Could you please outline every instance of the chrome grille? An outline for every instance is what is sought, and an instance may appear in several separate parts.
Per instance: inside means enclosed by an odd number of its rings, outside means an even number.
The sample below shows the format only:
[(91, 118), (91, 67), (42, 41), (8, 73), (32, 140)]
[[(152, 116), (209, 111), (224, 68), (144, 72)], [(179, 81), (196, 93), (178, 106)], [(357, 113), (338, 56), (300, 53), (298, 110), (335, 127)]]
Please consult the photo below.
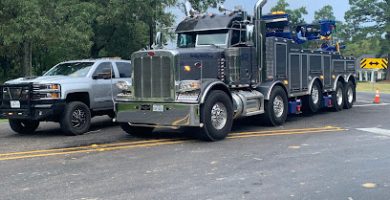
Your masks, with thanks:
[(173, 77), (173, 73), (171, 69), (172, 64), (170, 57), (164, 56), (149, 56), (147, 57), (139, 57), (134, 59), (134, 93), (136, 98), (172, 98), (171, 90), (174, 86), (172, 78)]

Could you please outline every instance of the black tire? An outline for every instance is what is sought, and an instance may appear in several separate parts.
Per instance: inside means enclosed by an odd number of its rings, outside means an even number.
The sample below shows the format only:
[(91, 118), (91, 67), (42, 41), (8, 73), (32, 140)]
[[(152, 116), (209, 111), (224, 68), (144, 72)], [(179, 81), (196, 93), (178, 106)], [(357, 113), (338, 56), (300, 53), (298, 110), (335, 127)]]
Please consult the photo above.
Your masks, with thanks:
[[(198, 138), (205, 141), (216, 141), (225, 139), (231, 130), (233, 123), (233, 107), (232, 102), (228, 95), (224, 92), (219, 90), (215, 90), (210, 93), (206, 99), (205, 103), (201, 107), (201, 120), (204, 125), (198, 133)], [(215, 118), (213, 121), (212, 117)]]
[(35, 120), (23, 120), (13, 119), (9, 119), (9, 124), (12, 130), (17, 133), (29, 135), (30, 134), (34, 134), (39, 125), (40, 122)]
[[(264, 117), (266, 121), (264, 122), (268, 125), (273, 126), (278, 126), (284, 124), (287, 118), (288, 110), (288, 100), (287, 95), (283, 88), (279, 86), (275, 86), (271, 93), (269, 101), (265, 101), (265, 115)], [(282, 107), (283, 109), (279, 114), (275, 113), (274, 107), (274, 103), (279, 104), (281, 109)], [(281, 101), (284, 105), (280, 105)]]
[[(306, 113), (315, 113), (319, 111), (322, 108), (323, 96), (322, 90), (319, 82), (317, 81), (315, 81), (309, 95), (304, 97), (303, 100), (303, 111)], [(318, 100), (312, 96), (317, 95)]]
[(344, 102), (344, 107), (345, 109), (349, 109), (352, 108), (356, 99), (356, 88), (355, 83), (354, 85), (352, 81), (349, 81), (345, 86), (344, 94), (345, 104)]
[(88, 106), (82, 102), (76, 101), (68, 103), (65, 107), (65, 109), (60, 121), (61, 128), (64, 133), (71, 136), (81, 135), (87, 132), (89, 129), (91, 125), (91, 112)]
[(344, 96), (345, 98), (344, 91), (344, 87), (342, 83), (340, 82), (338, 82), (336, 88), (336, 89), (332, 94), (332, 98), (333, 110), (337, 112), (342, 110), (344, 106), (344, 100), (345, 102)]
[(120, 125), (123, 131), (124, 131), (130, 135), (137, 137), (138, 137), (142, 138), (147, 137), (151, 135), (154, 129), (155, 128), (149, 127), (138, 127), (132, 126), (128, 123), (120, 123)]

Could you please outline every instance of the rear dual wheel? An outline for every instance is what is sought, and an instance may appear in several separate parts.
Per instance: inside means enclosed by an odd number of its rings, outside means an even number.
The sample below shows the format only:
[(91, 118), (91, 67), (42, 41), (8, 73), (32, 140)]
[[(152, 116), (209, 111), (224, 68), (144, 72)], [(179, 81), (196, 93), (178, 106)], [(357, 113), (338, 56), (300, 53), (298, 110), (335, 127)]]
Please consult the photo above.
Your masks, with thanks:
[(344, 106), (345, 98), (345, 92), (343, 84), (341, 82), (337, 82), (337, 84), (335, 92), (332, 93), (332, 96), (333, 110), (337, 112), (342, 110)]
[(277, 126), (281, 125), (286, 121), (288, 112), (288, 100), (287, 95), (283, 88), (279, 86), (275, 86), (271, 93), (269, 101), (265, 101), (265, 115), (263, 118), (267, 124), (273, 126)]
[(309, 96), (305, 96), (303, 100), (303, 108), (304, 112), (309, 113), (315, 113), (317, 112), (321, 109), (322, 105), (321, 105), (322, 103), (323, 95), (321, 87), (318, 81), (315, 81), (313, 85)]
[(348, 109), (352, 108), (355, 101), (356, 95), (356, 88), (355, 83), (354, 85), (352, 81), (349, 81), (345, 86), (344, 94), (345, 100), (344, 108), (347, 109)]

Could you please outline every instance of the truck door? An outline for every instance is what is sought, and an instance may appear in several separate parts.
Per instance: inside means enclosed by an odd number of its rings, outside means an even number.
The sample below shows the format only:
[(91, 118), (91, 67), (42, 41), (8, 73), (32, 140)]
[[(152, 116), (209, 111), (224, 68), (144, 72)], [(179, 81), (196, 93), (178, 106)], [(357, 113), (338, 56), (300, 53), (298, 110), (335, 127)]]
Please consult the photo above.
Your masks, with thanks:
[(95, 105), (93, 107), (93, 109), (113, 109), (112, 95), (114, 87), (113, 77), (115, 79), (115, 75), (112, 64), (111, 62), (103, 62), (98, 66), (93, 74), (92, 94), (93, 100), (93, 104), (91, 101), (91, 105)]

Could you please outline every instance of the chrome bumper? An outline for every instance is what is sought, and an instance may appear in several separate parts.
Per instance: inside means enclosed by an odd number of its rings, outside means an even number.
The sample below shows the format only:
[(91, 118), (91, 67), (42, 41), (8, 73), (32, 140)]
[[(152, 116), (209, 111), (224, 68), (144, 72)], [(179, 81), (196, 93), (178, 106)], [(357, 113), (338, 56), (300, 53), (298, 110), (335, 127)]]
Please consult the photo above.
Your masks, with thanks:
[[(117, 122), (128, 123), (135, 126), (167, 127), (175, 127), (188, 126), (199, 127), (201, 126), (200, 119), (199, 110), (200, 106), (196, 104), (170, 103), (132, 102), (116, 102), (116, 112)], [(163, 110), (153, 111), (154, 105), (160, 108), (163, 107)]]

